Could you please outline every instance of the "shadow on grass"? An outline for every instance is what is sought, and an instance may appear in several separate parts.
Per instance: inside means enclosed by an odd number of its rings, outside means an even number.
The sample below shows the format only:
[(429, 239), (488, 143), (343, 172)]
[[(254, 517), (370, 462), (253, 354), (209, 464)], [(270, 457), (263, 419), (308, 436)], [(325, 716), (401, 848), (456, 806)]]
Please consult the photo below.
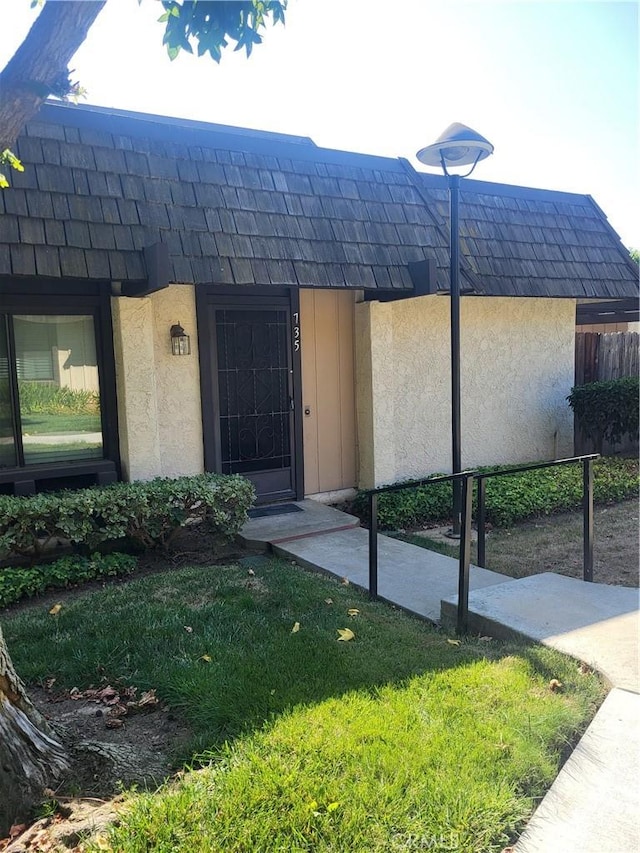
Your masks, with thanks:
[[(374, 694), (384, 685), (400, 684), (411, 677), (465, 666), (482, 659), (496, 660), (526, 651), (526, 644), (469, 639), (460, 642), (426, 622), (381, 603), (370, 603), (359, 590), (276, 559), (254, 558), (241, 564), (172, 570), (116, 584), (83, 596), (61, 597), (62, 609), (54, 616), (38, 603), (7, 615), (2, 623), (16, 669), (27, 683), (55, 677), (57, 689), (131, 683), (141, 690), (153, 689), (188, 724), (193, 736), (176, 757), (176, 763), (193, 761), (200, 752), (214, 750), (293, 708), (364, 690)], [(527, 656), (533, 670), (547, 676), (551, 671), (566, 683), (574, 677), (559, 655), (544, 649)], [(354, 638), (341, 642), (339, 630), (352, 630)]]

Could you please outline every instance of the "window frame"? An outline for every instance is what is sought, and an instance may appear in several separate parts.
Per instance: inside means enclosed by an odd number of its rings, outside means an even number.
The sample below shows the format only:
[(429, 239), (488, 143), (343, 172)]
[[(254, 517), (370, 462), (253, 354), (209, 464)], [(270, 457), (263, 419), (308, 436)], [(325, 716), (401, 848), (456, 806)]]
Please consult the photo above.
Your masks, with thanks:
[[(35, 490), (37, 481), (61, 481), (60, 487), (74, 485), (70, 481), (65, 484), (64, 480), (76, 477), (94, 477), (97, 482), (110, 482), (120, 477), (120, 468), (115, 363), (113, 343), (110, 284), (90, 282), (72, 282), (56, 280), (20, 281), (0, 281), (0, 315), (26, 314), (31, 315), (84, 315), (93, 317), (100, 394), (103, 447), (102, 458), (55, 462), (25, 464), (20, 441), (18, 445), (18, 465), (0, 469), (0, 484), (13, 483), (16, 494), (25, 494)], [(17, 374), (15, 362), (15, 342), (13, 338), (13, 323), (8, 323), (9, 347), (12, 357), (9, 361), (9, 369), (13, 410), (16, 431), (20, 429), (20, 414), (17, 403)]]

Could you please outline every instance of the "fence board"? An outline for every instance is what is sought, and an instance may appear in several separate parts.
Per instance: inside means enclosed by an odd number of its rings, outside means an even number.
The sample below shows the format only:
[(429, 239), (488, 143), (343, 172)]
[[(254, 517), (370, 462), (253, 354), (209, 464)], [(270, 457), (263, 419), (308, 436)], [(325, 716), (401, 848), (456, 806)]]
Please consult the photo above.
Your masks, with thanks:
[[(580, 385), (596, 381), (602, 381), (630, 376), (638, 376), (640, 369), (640, 335), (634, 332), (600, 333), (589, 332), (576, 334), (575, 351), (575, 384)], [(596, 451), (593, 442), (585, 437), (576, 425), (574, 429), (574, 451), (577, 455)], [(617, 453), (631, 453), (638, 449), (638, 440), (636, 436), (635, 440), (625, 440), (622, 444), (612, 445), (605, 443), (603, 451), (606, 455)]]

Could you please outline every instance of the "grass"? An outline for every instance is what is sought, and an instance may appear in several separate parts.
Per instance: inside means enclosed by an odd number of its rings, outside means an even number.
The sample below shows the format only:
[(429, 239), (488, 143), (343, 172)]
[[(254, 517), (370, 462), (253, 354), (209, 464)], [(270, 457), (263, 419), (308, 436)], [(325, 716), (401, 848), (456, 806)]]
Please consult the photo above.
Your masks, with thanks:
[(72, 413), (57, 414), (41, 413), (32, 413), (28, 414), (22, 414), (21, 419), (23, 431), (29, 435), (97, 432), (101, 432), (101, 421), (100, 414)]
[[(56, 676), (56, 686), (69, 687), (119, 681), (151, 688), (190, 724), (193, 737), (179, 758), (195, 768), (155, 793), (131, 795), (122, 823), (109, 837), (110, 849), (123, 852), (184, 850), (247, 853), (266, 851), (401, 851), (414, 850), (499, 851), (514, 837), (556, 774), (567, 746), (585, 728), (604, 692), (596, 676), (581, 673), (575, 662), (542, 647), (469, 638), (461, 641), (382, 603), (371, 603), (351, 587), (276, 560), (256, 560), (252, 576), (245, 565), (167, 571), (111, 586), (92, 594), (69, 594), (57, 616), (49, 616), (50, 603), (22, 607), (6, 614), (2, 624), (17, 669), (28, 682)], [(337, 639), (342, 628), (350, 628), (356, 636), (347, 643)], [(559, 693), (549, 688), (550, 678), (565, 685)]]

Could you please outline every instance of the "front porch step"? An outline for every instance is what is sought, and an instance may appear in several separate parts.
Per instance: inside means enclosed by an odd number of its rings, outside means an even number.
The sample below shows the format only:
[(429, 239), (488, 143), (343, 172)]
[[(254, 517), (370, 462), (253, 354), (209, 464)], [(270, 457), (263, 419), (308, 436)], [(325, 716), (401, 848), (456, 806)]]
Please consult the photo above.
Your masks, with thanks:
[(289, 502), (301, 508), (302, 512), (287, 513), (257, 518), (250, 518), (243, 527), (239, 535), (240, 540), (246, 545), (253, 548), (267, 547), (272, 544), (287, 540), (359, 526), (359, 518), (313, 500), (306, 499), (301, 501)]

